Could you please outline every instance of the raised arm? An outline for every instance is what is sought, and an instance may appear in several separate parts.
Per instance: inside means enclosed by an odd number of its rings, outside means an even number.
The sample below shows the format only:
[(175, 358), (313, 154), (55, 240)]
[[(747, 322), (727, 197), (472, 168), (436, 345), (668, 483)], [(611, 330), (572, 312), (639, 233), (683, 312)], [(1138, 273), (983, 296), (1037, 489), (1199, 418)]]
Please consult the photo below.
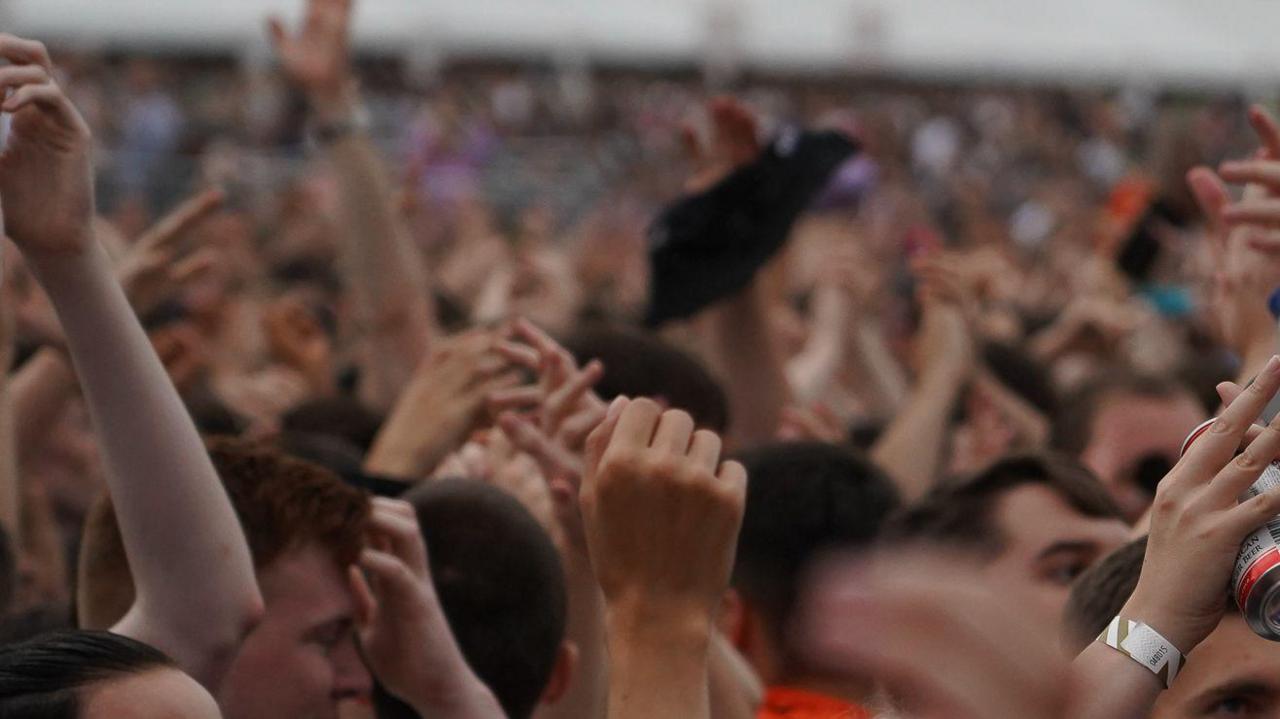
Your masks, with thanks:
[(0, 70), (0, 86), (12, 92), (0, 109), (13, 114), (12, 132), (0, 162), (0, 196), (9, 232), (54, 304), (99, 437), (122, 536), (137, 588), (136, 605), (115, 629), (166, 651), (205, 686), (216, 686), (227, 663), (263, 609), (249, 551), (234, 512), (193, 425), (115, 279), (109, 259), (94, 237), (91, 223), (93, 200), (89, 129), (53, 79), (51, 60), (42, 44), (0, 34), (0, 56), (13, 64)]
[(745, 502), (746, 474), (741, 464), (720, 461), (721, 441), (713, 432), (696, 431), (692, 420), (684, 411), (664, 411), (652, 400), (618, 398), (589, 440), (581, 503), (591, 561), (606, 600), (607, 636), (610, 664), (608, 719), (663, 717), (702, 719), (710, 717), (709, 658), (714, 616), (728, 586)]
[(433, 304), (420, 257), (398, 212), (388, 172), (363, 126), (358, 94), (350, 65), (349, 40), (352, 0), (308, 0), (304, 24), (298, 33), (290, 37), (278, 19), (271, 19), (270, 30), (284, 73), (305, 93), (312, 110), (315, 133), (338, 181), (341, 251), (365, 336), (360, 393), (368, 405), (388, 411), (409, 381), (433, 336)]
[(909, 398), (872, 449), (872, 457), (894, 480), (906, 501), (920, 497), (938, 480), (946, 447), (951, 414), (974, 370), (975, 350), (968, 325), (959, 307), (943, 298), (930, 294), (925, 298), (921, 330), (917, 340), (917, 354), (921, 364), (917, 381)]
[[(1229, 607), (1227, 590), (1238, 551), (1248, 535), (1280, 512), (1280, 492), (1271, 490), (1237, 502), (1275, 457), (1280, 456), (1280, 422), (1273, 422), (1266, 431), (1250, 431), (1252, 422), (1280, 388), (1280, 358), (1272, 357), (1252, 384), (1232, 401), (1210, 431), (1204, 433), (1159, 485), (1151, 516), (1151, 531), (1138, 584), (1119, 616), (1151, 627), (1185, 657), (1214, 630)], [(1165, 685), (1161, 678), (1116, 650), (1096, 641), (1077, 658), (1074, 667), (1079, 695), (1070, 716), (1093, 719), (1119, 719), (1146, 715)], [(1235, 454), (1249, 436), (1254, 437), (1240, 455)]]

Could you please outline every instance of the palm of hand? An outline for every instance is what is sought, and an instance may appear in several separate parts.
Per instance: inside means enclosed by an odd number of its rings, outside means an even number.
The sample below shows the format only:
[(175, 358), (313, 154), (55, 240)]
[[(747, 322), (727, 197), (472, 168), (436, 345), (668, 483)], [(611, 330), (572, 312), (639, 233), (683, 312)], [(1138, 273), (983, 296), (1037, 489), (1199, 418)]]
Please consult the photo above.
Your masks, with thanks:
[(3, 199), (6, 231), (25, 251), (43, 254), (64, 254), (81, 250), (85, 232), (93, 213), (92, 173), (89, 152), (89, 129), (76, 112), (54, 113), (35, 107), (28, 107), (15, 114), (7, 145), (0, 157), (0, 195)]
[(310, 93), (332, 95), (342, 92), (348, 61), (348, 36), (351, 8), (350, 0), (309, 0), (302, 30), (295, 36), (289, 37), (279, 19), (272, 18), (269, 24), (270, 34), (283, 67), (289, 78)]

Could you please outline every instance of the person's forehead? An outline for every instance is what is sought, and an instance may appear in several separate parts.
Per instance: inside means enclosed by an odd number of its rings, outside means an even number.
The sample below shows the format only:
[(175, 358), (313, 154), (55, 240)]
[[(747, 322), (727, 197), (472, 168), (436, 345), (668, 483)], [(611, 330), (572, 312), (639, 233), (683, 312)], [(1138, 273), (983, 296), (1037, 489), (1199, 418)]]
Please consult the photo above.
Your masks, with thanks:
[(1208, 416), (1192, 396), (1181, 394), (1166, 397), (1147, 397), (1126, 393), (1120, 393), (1108, 397), (1102, 402), (1093, 418), (1090, 436), (1090, 444), (1104, 442), (1148, 451), (1170, 447), (1176, 452), (1189, 432)]
[(1280, 643), (1265, 640), (1253, 633), (1233, 608), (1209, 636), (1191, 652), (1180, 674), (1153, 716), (1158, 717), (1183, 715), (1183, 712), (1164, 713), (1163, 707), (1194, 701), (1218, 689), (1231, 686), (1250, 685), (1266, 687), (1270, 692), (1280, 695)]
[(1044, 484), (1033, 483), (1018, 486), (1006, 491), (997, 501), (994, 518), (1004, 541), (1005, 554), (1034, 556), (1060, 542), (1089, 542), (1104, 552), (1120, 546), (1128, 539), (1128, 527), (1119, 519), (1087, 516), (1074, 507), (1057, 491)]
[(259, 570), (257, 576), (266, 606), (267, 621), (284, 615), (304, 624), (348, 614), (353, 610), (353, 602), (345, 568), (341, 568), (323, 548), (312, 543), (286, 552), (268, 566)]

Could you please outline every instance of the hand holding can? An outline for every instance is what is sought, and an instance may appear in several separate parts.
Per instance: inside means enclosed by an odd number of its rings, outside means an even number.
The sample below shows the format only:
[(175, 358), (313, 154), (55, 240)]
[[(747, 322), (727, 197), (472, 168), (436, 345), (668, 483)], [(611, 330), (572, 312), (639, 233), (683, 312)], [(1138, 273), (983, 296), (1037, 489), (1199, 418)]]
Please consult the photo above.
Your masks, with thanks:
[[(1280, 512), (1280, 492), (1260, 488), (1254, 496), (1248, 493), (1280, 453), (1280, 423), (1274, 422), (1261, 432), (1251, 432), (1254, 420), (1280, 388), (1280, 358), (1273, 358), (1254, 383), (1231, 402), (1219, 418), (1192, 435), (1178, 464), (1160, 483), (1152, 509), (1151, 533), (1139, 583), (1121, 615), (1153, 627), (1186, 655), (1216, 627), (1227, 607), (1226, 587), (1231, 583), (1243, 543)], [(1241, 443), (1253, 434), (1253, 440), (1238, 454)]]

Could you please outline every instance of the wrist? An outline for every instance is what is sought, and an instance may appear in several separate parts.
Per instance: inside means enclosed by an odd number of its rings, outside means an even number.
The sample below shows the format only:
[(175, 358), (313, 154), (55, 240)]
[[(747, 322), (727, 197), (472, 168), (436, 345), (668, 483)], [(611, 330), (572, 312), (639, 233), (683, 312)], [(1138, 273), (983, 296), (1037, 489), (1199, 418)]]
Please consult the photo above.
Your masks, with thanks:
[(388, 477), (393, 477), (416, 481), (420, 479), (424, 473), (414, 451), (399, 448), (393, 443), (375, 443), (365, 461), (362, 469), (367, 473)]
[(712, 618), (709, 610), (689, 603), (667, 603), (639, 597), (623, 599), (606, 600), (605, 619), (610, 648), (620, 645), (629, 650), (687, 653), (705, 651), (712, 635)]
[(444, 688), (438, 692), (427, 691), (420, 687), (415, 689), (412, 695), (403, 698), (421, 717), (432, 717), (436, 719), (474, 719), (478, 717), (498, 717), (503, 715), (500, 705), (492, 691), (468, 670), (465, 675), (446, 682), (434, 682)]
[(1145, 624), (1160, 634), (1185, 656), (1204, 639), (1204, 633), (1197, 630), (1165, 607), (1169, 602), (1148, 601), (1140, 590), (1136, 590), (1130, 599), (1121, 610), (1120, 615), (1125, 618)]
[(57, 306), (57, 296), (81, 284), (85, 274), (108, 277), (114, 282), (114, 266), (106, 252), (98, 243), (92, 228), (85, 227), (75, 244), (75, 249), (63, 250), (48, 253), (23, 251), (23, 259), (35, 278)]
[(318, 124), (324, 125), (340, 122), (355, 114), (360, 104), (354, 81), (347, 77), (334, 86), (312, 89), (307, 92), (307, 99), (311, 110), (312, 120)]

